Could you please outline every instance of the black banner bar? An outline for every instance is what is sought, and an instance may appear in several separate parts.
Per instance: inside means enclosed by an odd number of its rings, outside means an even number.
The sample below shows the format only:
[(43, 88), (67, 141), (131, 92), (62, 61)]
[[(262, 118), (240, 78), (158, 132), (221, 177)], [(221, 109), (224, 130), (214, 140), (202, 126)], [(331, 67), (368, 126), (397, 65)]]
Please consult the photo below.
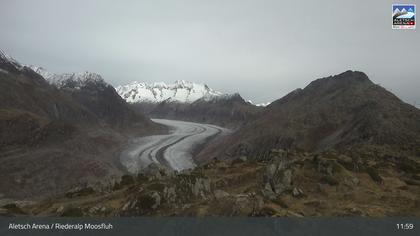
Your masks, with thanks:
[(167, 217), (100, 218), (14, 218), (2, 217), (0, 221), (0, 236), (17, 235), (120, 235), (138, 235), (179, 236), (216, 236), (220, 235), (245, 236), (274, 236), (285, 235), (289, 236), (298, 235), (342, 236), (405, 235), (420, 235), (420, 218), (414, 218), (257, 218), (253, 217), (247, 218), (227, 218), (211, 217), (201, 218)]

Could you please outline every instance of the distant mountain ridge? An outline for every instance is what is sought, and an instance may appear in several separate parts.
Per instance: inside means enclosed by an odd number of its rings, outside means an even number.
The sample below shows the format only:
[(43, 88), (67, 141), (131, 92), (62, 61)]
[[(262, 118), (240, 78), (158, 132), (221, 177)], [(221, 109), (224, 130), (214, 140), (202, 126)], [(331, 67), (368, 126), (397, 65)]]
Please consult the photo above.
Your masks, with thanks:
[(239, 93), (228, 94), (216, 91), (210, 88), (205, 84), (200, 84), (182, 80), (178, 80), (171, 84), (166, 84), (163, 82), (150, 83), (136, 82), (123, 86), (116, 87), (118, 94), (129, 103), (137, 111), (153, 118), (171, 119), (189, 121), (213, 124), (231, 128), (237, 128), (255, 118), (265, 105), (270, 103), (254, 104), (250, 101), (245, 101)]
[(114, 87), (106, 82), (99, 74), (91, 72), (68, 73), (58, 74), (52, 73), (41, 67), (30, 65), (28, 67), (40, 75), (51, 85), (68, 94), (103, 121), (115, 127), (123, 127), (127, 124), (138, 121), (145, 123), (149, 122), (140, 114), (135, 114), (135, 112), (131, 110), (125, 102), (116, 92)]
[(213, 97), (210, 99), (202, 98), (190, 103), (185, 103), (166, 101), (158, 103), (138, 103), (132, 104), (133, 108), (144, 114), (154, 118), (159, 118), (180, 120), (211, 124), (219, 125), (225, 127), (236, 128), (253, 119), (257, 116), (258, 112), (262, 110), (262, 107), (258, 107), (246, 101), (237, 93), (234, 94), (224, 95)]
[(103, 78), (99, 74), (87, 71), (83, 72), (73, 73), (66, 73), (58, 74), (52, 73), (48, 71), (42, 67), (32, 65), (28, 65), (32, 70), (39, 74), (51, 84), (59, 88), (67, 87), (80, 88), (88, 83), (92, 83), (112, 86), (105, 82)]
[(23, 65), (0, 50), (0, 81), (1, 85), (0, 103), (0, 107), (5, 110), (11, 109), (31, 112), (41, 116), (64, 121), (71, 123), (86, 123), (90, 124), (96, 120), (94, 115), (75, 102), (70, 98), (64, 94), (52, 88), (43, 77), (28, 67)]
[(191, 103), (203, 98), (208, 99), (225, 95), (222, 93), (214, 90), (210, 88), (205, 84), (200, 84), (187, 81), (183, 80), (178, 80), (171, 84), (167, 84), (163, 82), (148, 83), (142, 82), (134, 82), (127, 85), (117, 86), (116, 89), (119, 95), (129, 103), (139, 103), (143, 102), (154, 103), (159, 103), (165, 101), (177, 102), (184, 103)]
[(120, 109), (125, 106), (122, 101), (130, 103), (132, 108), (138, 113), (144, 114), (154, 118), (178, 119), (189, 121), (209, 123), (225, 126), (234, 127), (238, 127), (252, 119), (254, 119), (261, 108), (269, 104), (254, 104), (251, 102), (246, 102), (238, 93), (230, 94), (226, 94), (213, 90), (206, 85), (182, 80), (178, 80), (171, 84), (167, 84), (163, 82), (147, 83), (134, 82), (129, 85), (114, 87), (105, 82), (99, 74), (90, 72), (54, 74), (42, 67), (30, 65), (28, 67), (43, 77), (50, 84), (65, 92), (69, 93), (75, 99), (96, 114), (100, 114), (98, 118), (105, 119), (108, 123), (121, 126), (125, 123), (130, 123), (134, 116), (128, 109)]

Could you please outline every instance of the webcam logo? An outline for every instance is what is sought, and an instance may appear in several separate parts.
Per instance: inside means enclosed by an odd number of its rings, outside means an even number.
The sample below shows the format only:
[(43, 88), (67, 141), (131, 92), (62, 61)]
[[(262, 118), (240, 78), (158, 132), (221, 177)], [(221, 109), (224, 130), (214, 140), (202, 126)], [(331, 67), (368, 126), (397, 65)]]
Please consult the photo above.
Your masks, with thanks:
[(416, 24), (415, 19), (416, 21), (416, 6), (413, 4), (393, 4), (392, 7), (392, 21), (393, 19), (392, 28), (395, 29), (415, 29)]

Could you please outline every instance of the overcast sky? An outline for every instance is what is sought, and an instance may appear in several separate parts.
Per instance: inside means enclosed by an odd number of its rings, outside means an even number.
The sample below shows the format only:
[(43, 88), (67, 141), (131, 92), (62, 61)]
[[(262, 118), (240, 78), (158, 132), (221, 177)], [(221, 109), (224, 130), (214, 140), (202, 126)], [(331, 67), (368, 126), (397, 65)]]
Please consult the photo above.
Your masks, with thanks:
[[(392, 0), (347, 1), (245, 0), (186, 0), (114, 1), (72, 0), (66, 1), (0, 0), (0, 48), (23, 63), (39, 65), (55, 73), (75, 72), (87, 70), (101, 74), (112, 85), (125, 84), (135, 80), (148, 82), (163, 81), (168, 83), (180, 79), (204, 83), (217, 90), (228, 93), (239, 92), (244, 98), (257, 102), (271, 101), (280, 98), (295, 88), (303, 87), (314, 79), (340, 73), (349, 69), (364, 71), (376, 83), (380, 84), (410, 104), (420, 104), (420, 30), (391, 30)], [(419, 1), (409, 1), (419, 5)]]

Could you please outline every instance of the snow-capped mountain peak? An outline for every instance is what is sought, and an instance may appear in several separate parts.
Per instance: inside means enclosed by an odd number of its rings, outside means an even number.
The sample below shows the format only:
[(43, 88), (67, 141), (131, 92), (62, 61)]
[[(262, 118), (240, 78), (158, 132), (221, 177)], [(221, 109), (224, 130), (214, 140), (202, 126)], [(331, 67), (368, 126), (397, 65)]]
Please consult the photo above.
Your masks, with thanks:
[(171, 84), (167, 84), (163, 82), (148, 83), (135, 81), (127, 85), (122, 86), (118, 86), (116, 89), (119, 95), (129, 103), (147, 102), (154, 103), (158, 103), (164, 101), (169, 101), (185, 103), (191, 103), (199, 99), (203, 98), (208, 99), (213, 97), (217, 97), (223, 95), (223, 94), (212, 89), (207, 86), (208, 85), (195, 83), (183, 80), (178, 80)]
[(29, 69), (30, 68), (37, 73), (43, 77), (48, 81), (54, 77), (56, 75), (53, 73), (51, 73), (42, 67), (33, 65), (28, 65)]
[(68, 73), (58, 74), (52, 73), (46, 70), (42, 67), (31, 65), (27, 66), (46, 79), (50, 84), (54, 85), (59, 88), (65, 87), (78, 88), (87, 84), (87, 83), (106, 84), (106, 83), (100, 75), (96, 73), (86, 71), (77, 73)]

